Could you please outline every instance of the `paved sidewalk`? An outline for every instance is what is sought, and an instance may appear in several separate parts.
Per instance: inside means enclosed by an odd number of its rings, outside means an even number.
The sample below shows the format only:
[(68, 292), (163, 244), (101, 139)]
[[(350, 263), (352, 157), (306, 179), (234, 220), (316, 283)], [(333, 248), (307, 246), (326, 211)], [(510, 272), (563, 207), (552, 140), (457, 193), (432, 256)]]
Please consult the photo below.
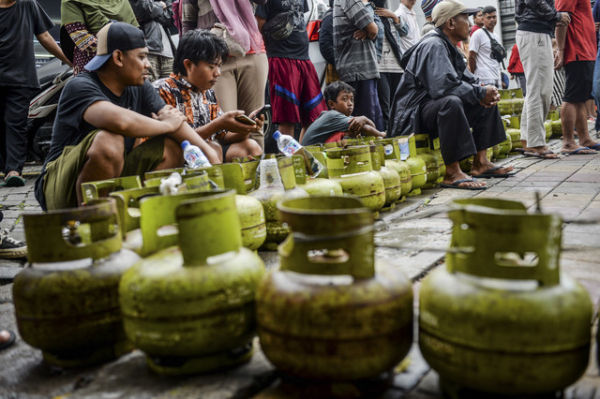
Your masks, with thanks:
[[(562, 270), (576, 278), (587, 288), (595, 305), (600, 300), (600, 274), (597, 270), (600, 264), (600, 224), (579, 224), (575, 222), (600, 219), (600, 154), (571, 156), (556, 160), (516, 157), (509, 158), (506, 163), (514, 165), (519, 174), (511, 178), (486, 180), (491, 187), (485, 191), (451, 190), (428, 190), (421, 196), (412, 198), (392, 212), (383, 215), (376, 225), (377, 258), (396, 265), (407, 273), (415, 283), (415, 293), (418, 293), (419, 281), (431, 270), (442, 265), (444, 253), (437, 251), (423, 251), (422, 248), (447, 248), (451, 224), (444, 214), (430, 215), (432, 211), (444, 209), (453, 198), (470, 196), (503, 198), (522, 201), (533, 210), (536, 206), (535, 192), (540, 192), (542, 211), (559, 213), (566, 221), (562, 246), (578, 250), (564, 251), (561, 260)], [(259, 350), (249, 364), (226, 372), (186, 378), (165, 378), (154, 375), (146, 368), (143, 354), (136, 351), (106, 365), (82, 370), (58, 371), (42, 365), (40, 352), (30, 347), (19, 338), (16, 345), (0, 353), (0, 398), (45, 398), (62, 396), (72, 398), (239, 398), (256, 396), (262, 398), (294, 398), (319, 397), (312, 387), (294, 386), (295, 391), (289, 391), (289, 385), (283, 382)], [(383, 394), (369, 397), (423, 399), (441, 398), (437, 374), (428, 367), (415, 344), (406, 363), (395, 372), (391, 384)], [(27, 185), (20, 189), (0, 189), (0, 201), (4, 207), (6, 221), (1, 224), (10, 230), (16, 238), (24, 238), (20, 213), (39, 209), (33, 197), (32, 181), (28, 180)], [(23, 266), (17, 262), (0, 261), (0, 279), (5, 276), (4, 286), (0, 280), (0, 326), (16, 330), (11, 292), (12, 284), (6, 282)], [(593, 355), (587, 374), (565, 392), (567, 398), (600, 398), (600, 379)], [(277, 263), (277, 254), (261, 253), (268, 267), (273, 268)], [(361, 392), (354, 386), (343, 386), (350, 397)], [(393, 245), (401, 245), (409, 249), (393, 249)], [(555, 141), (551, 143), (556, 151), (559, 143)]]

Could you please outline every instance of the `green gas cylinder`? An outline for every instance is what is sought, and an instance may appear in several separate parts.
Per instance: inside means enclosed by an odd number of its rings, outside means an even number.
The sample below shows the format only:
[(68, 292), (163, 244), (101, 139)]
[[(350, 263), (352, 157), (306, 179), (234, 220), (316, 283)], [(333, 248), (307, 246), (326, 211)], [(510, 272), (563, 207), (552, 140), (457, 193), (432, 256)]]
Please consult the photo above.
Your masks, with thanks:
[(253, 197), (245, 195), (236, 195), (235, 200), (241, 228), (242, 242), (243, 246), (252, 250), (256, 250), (263, 244), (266, 239), (266, 221), (263, 207), (260, 201)]
[(246, 185), (246, 192), (250, 192), (255, 188), (257, 183), (256, 175), (259, 163), (259, 161), (257, 160), (246, 158), (237, 158), (239, 159), (234, 159), (232, 163), (238, 163), (242, 167), (242, 171), (245, 187)]
[(560, 119), (560, 115), (558, 109), (549, 112), (548, 117), (549, 120), (551, 120), (552, 130), (552, 137), (557, 138), (561, 137), (562, 135), (562, 123)]
[(412, 189), (408, 196), (421, 195), (421, 189), (427, 184), (427, 166), (424, 160), (417, 155), (416, 143), (414, 135), (410, 135), (410, 136), (398, 139), (396, 143), (399, 147), (403, 147), (402, 153), (406, 151), (405, 147), (408, 147), (409, 156), (406, 160), (406, 162), (410, 168), (412, 181)]
[(507, 157), (512, 148), (512, 142), (511, 137), (507, 132), (506, 135), (506, 140), (498, 144), (499, 149), (498, 153), (496, 157), (499, 159), (503, 159)]
[(252, 353), (251, 341), (255, 331), (255, 292), (264, 272), (264, 264), (257, 254), (241, 246), (240, 226), (233, 191), (206, 193), (177, 206), (176, 215), (179, 228), (178, 245), (168, 248), (140, 261), (123, 276), (119, 289), (120, 301), (127, 337), (140, 349), (146, 353), (149, 366), (158, 373), (170, 375), (202, 373), (236, 365), (248, 361)]
[(553, 132), (552, 127), (552, 121), (550, 120), (546, 120), (544, 123), (545, 135), (545, 139), (548, 140), (551, 138)]
[(171, 195), (155, 195), (143, 197), (139, 201), (139, 228), (128, 231), (123, 245), (126, 248), (134, 251), (144, 257), (162, 249), (175, 245), (178, 238), (178, 233), (175, 215), (175, 211), (181, 202), (200, 196), (207, 191), (203, 190), (189, 190), (182, 193)]
[(520, 202), (481, 198), (456, 201), (449, 215), (453, 223), (450, 248), (456, 251), (447, 253), (445, 265), (432, 272), (423, 280), (420, 291), (419, 344), (424, 358), (439, 374), (443, 389), (449, 393), (467, 390), (480, 391), (475, 397), (487, 397), (491, 394), (520, 396), (553, 393), (575, 382), (584, 372), (588, 363), (590, 343), (590, 326), (593, 308), (587, 291), (573, 279), (561, 272), (559, 267), (562, 221), (557, 215), (539, 213), (529, 214)]
[[(421, 158), (425, 163), (427, 171), (426, 175), (427, 179), (426, 183), (422, 188), (431, 188), (435, 187), (440, 176), (440, 161), (441, 155), (435, 154), (432, 149), (431, 140), (428, 134), (415, 134), (414, 137), (417, 156)], [(443, 165), (443, 160), (441, 162)]]
[(385, 188), (383, 180), (380, 174), (372, 170), (370, 150), (369, 146), (357, 146), (345, 148), (331, 148), (326, 150), (327, 163), (330, 179), (335, 179), (342, 187), (344, 193), (354, 195), (360, 198), (364, 205), (375, 212), (379, 211), (385, 205)]
[(407, 354), (412, 342), (413, 295), (410, 282), (397, 267), (392, 267), (374, 260), (373, 231), (373, 215), (358, 199), (346, 197), (315, 197), (284, 201), (279, 206), (282, 219), (293, 231), (279, 248), (281, 267), (267, 274), (257, 291), (257, 327), (262, 349), (268, 359), (282, 372), (302, 378), (339, 381), (371, 378), (391, 369)]
[(127, 269), (140, 259), (138, 255), (121, 247), (121, 237), (114, 200), (94, 200), (94, 205), (44, 213), (23, 215), (29, 262), (28, 266), (15, 277), (13, 288), (13, 297), (18, 328), (22, 339), (32, 346), (41, 349), (45, 362), (63, 368), (85, 366), (112, 360), (132, 348), (125, 338), (118, 301), (118, 285), (122, 275)]
[(127, 177), (122, 177), (98, 181), (86, 182), (81, 184), (82, 195), (84, 204), (92, 200), (107, 196), (110, 192), (142, 187), (141, 181), (139, 176), (125, 176)]
[(373, 170), (379, 173), (383, 179), (385, 190), (385, 205), (391, 206), (400, 199), (402, 192), (400, 176), (398, 172), (395, 169), (386, 167), (385, 159), (381, 154), (377, 145), (371, 144), (369, 148), (371, 156), (371, 162)]
[(514, 150), (518, 148), (523, 148), (520, 138), (521, 137), (521, 133), (520, 129), (516, 129), (508, 128), (510, 129), (506, 129), (506, 133), (510, 136), (511, 142), (511, 150)]
[(500, 97), (500, 101), (498, 103), (498, 108), (501, 115), (509, 115), (513, 114), (513, 112), (512, 93), (510, 91), (506, 90), (499, 90)]
[(281, 177), (277, 159), (272, 158), (260, 160), (260, 165), (259, 176), (260, 184), (258, 189), (248, 194), (261, 202), (265, 213), (267, 236), (263, 246), (269, 250), (274, 250), (278, 244), (286, 238), (289, 232), (288, 227), (283, 225), (279, 217), (276, 206), (280, 200), (288, 198), (297, 198), (309, 196), (306, 192), (301, 189), (286, 191)]
[[(381, 159), (385, 161), (385, 166), (396, 171), (400, 178), (401, 195), (397, 202), (403, 202), (408, 194), (412, 189), (412, 180), (410, 167), (406, 162), (401, 160), (403, 156), (400, 152), (400, 149), (398, 145), (398, 138), (385, 143), (381, 140), (377, 140), (373, 142), (376, 146)], [(405, 154), (405, 159), (407, 159), (409, 154)]]
[(300, 155), (293, 155), (292, 158), (294, 166), (295, 177), (299, 187), (311, 196), (331, 196), (342, 195), (343, 191), (341, 185), (336, 181), (325, 178), (318, 177), (314, 178), (307, 175), (306, 167), (304, 158)]

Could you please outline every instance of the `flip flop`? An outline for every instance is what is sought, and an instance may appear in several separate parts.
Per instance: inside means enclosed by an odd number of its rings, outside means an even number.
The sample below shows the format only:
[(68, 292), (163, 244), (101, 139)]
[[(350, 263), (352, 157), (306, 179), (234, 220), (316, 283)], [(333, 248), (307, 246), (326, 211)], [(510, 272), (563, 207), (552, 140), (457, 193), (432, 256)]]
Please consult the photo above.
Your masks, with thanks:
[(588, 147), (580, 147), (572, 151), (561, 151), (561, 154), (566, 155), (589, 155), (598, 153), (594, 150), (593, 150)]
[(558, 157), (550, 157), (547, 155), (557, 155), (551, 151), (546, 151), (541, 153), (530, 151), (525, 151), (524, 150), (523, 155), (527, 157), (534, 157), (544, 159), (558, 159)]
[(22, 176), (14, 175), (9, 177), (5, 178), (5, 186), (8, 187), (21, 187), (25, 185), (25, 180)]
[(6, 331), (9, 333), (10, 337), (6, 342), (0, 344), (0, 350), (2, 350), (11, 346), (15, 341), (16, 337), (14, 333), (12, 331), (8, 330), (3, 330)]
[(599, 150), (600, 152), (600, 143), (596, 143), (596, 144), (592, 146), (589, 146), (587, 147), (593, 150)]
[(486, 187), (478, 187), (460, 186), (461, 183), (477, 182), (477, 180), (472, 178), (470, 179), (460, 179), (453, 182), (449, 184), (447, 183), (440, 183), (440, 187), (447, 188), (459, 189), (470, 190), (484, 190), (488, 188)]
[(503, 168), (503, 167), (499, 166), (495, 166), (477, 175), (471, 174), (473, 177), (480, 178), (506, 178), (512, 176), (516, 174), (516, 172), (508, 173), (494, 173), (494, 172)]

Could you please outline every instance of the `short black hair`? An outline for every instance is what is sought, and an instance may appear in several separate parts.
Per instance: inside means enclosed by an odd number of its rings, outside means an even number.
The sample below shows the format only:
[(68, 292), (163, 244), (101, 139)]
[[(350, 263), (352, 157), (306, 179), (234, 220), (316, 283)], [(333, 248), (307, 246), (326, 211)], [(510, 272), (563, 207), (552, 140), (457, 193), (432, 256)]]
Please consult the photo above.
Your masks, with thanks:
[(489, 14), (497, 11), (495, 7), (493, 6), (486, 6), (482, 9), (482, 13), (485, 14)]
[(347, 83), (340, 81), (336, 81), (326, 86), (324, 91), (324, 95), (326, 103), (330, 100), (336, 102), (338, 94), (343, 91), (355, 94), (354, 88)]
[(180, 40), (174, 57), (173, 68), (175, 73), (185, 75), (186, 72), (183, 60), (188, 59), (195, 64), (201, 61), (212, 63), (220, 58), (223, 62), (228, 55), (228, 49), (224, 40), (218, 37), (207, 30), (193, 30), (185, 33)]

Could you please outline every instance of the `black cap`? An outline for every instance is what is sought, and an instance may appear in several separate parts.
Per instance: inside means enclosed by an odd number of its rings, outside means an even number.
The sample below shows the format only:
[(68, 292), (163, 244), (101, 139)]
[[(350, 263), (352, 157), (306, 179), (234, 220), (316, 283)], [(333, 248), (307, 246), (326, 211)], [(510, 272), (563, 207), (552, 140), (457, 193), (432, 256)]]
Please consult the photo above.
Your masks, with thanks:
[(97, 32), (97, 51), (96, 56), (85, 65), (85, 69), (89, 71), (95, 71), (101, 68), (111, 56), (114, 50), (118, 50), (125, 51), (133, 49), (146, 47), (146, 44), (143, 32), (138, 28), (125, 22), (110, 22)]

